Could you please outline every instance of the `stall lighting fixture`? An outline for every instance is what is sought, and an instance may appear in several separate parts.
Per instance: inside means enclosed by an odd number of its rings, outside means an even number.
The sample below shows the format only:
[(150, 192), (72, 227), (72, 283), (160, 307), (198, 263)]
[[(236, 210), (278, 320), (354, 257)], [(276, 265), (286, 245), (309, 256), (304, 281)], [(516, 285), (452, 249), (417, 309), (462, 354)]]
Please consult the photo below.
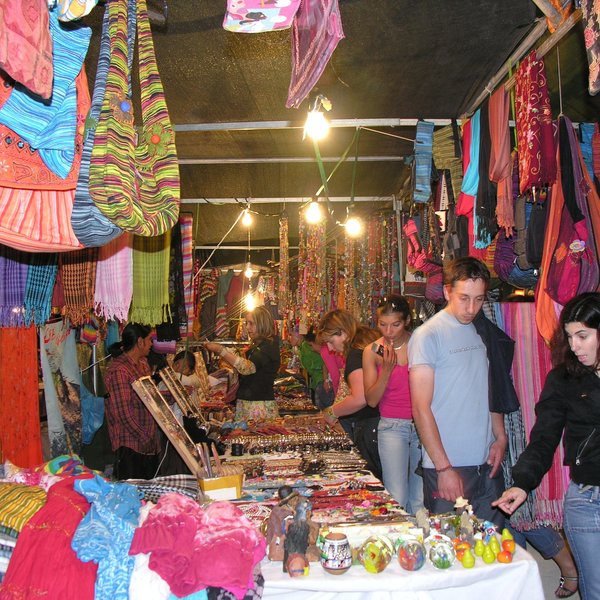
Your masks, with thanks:
[(256, 307), (256, 300), (253, 293), (250, 290), (245, 297), (245, 304), (247, 311), (253, 311)]
[(362, 221), (355, 217), (349, 217), (344, 224), (345, 230), (347, 235), (352, 238), (355, 238), (361, 235), (363, 231), (363, 225)]
[(330, 125), (324, 114), (323, 110), (330, 111), (332, 107), (331, 103), (324, 95), (318, 95), (309, 110), (304, 128), (304, 138), (309, 137), (315, 141), (323, 140), (327, 135), (330, 129)]
[(312, 224), (314, 225), (320, 223), (323, 217), (322, 211), (320, 206), (317, 201), (312, 201), (308, 206), (305, 212), (305, 219), (308, 224)]
[(245, 272), (244, 270), (244, 275), (247, 279), (251, 279), (253, 275), (253, 271), (252, 267), (251, 262), (247, 262), (246, 265)]
[(246, 227), (250, 227), (251, 226), (253, 222), (253, 218), (248, 207), (244, 209), (243, 214), (241, 221), (242, 225)]

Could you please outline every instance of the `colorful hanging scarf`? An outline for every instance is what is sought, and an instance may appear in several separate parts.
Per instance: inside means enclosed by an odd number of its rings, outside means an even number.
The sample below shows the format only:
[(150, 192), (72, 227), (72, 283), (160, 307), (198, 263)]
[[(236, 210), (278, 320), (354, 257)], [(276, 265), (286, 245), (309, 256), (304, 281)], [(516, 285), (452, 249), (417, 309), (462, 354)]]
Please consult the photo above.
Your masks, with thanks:
[(62, 256), (60, 268), (62, 273), (62, 281), (64, 292), (65, 305), (64, 316), (70, 320), (73, 326), (80, 325), (87, 321), (94, 304), (94, 295), (98, 249), (92, 248), (66, 253)]
[(289, 270), (289, 224), (287, 216), (282, 216), (279, 221), (279, 259), (278, 282), (278, 307), (280, 316), (285, 320), (290, 309), (290, 293)]
[(171, 236), (169, 232), (155, 237), (148, 237), (134, 236), (133, 245), (133, 293), (130, 314), (130, 320), (152, 326), (162, 323), (170, 318), (169, 305), (169, 289), (168, 285), (169, 271), (170, 243)]
[[(509, 336), (516, 340), (512, 374), (515, 387), (521, 406), (526, 433), (529, 434), (535, 422), (535, 405), (538, 401), (547, 375), (552, 368), (550, 351), (536, 329), (535, 322), (536, 306), (531, 303), (507, 303), (502, 305), (504, 328)], [(535, 507), (534, 515), (539, 524), (545, 523), (560, 527), (562, 523), (562, 505), (563, 497), (568, 485), (568, 470), (563, 466), (564, 452), (560, 444), (555, 454), (552, 466), (536, 490)]]
[(519, 162), (520, 184), (520, 192), (524, 193), (532, 189), (552, 184), (556, 177), (555, 151), (552, 126), (552, 115), (543, 58), (538, 60), (535, 50), (522, 60), (516, 73), (515, 104)]
[(420, 203), (427, 203), (431, 195), (432, 150), (433, 140), (434, 123), (419, 120), (417, 124), (414, 146), (414, 154), (413, 201)]
[(592, 142), (595, 129), (598, 124), (590, 123), (580, 123), (579, 125), (580, 143), (583, 159), (589, 175), (593, 177), (594, 170), (593, 159), (593, 149)]
[(180, 333), (182, 337), (187, 337), (192, 335), (194, 313), (192, 275), (194, 249), (193, 246), (193, 218), (191, 214), (180, 215), (181, 237), (182, 265), (182, 276), (184, 288), (184, 297), (186, 317), (186, 326), (182, 327)]
[(597, 0), (582, 0), (581, 4), (584, 29), (584, 41), (586, 49), (589, 66), (589, 72), (588, 87), (590, 96), (596, 95), (600, 90), (600, 2)]
[(76, 130), (76, 78), (82, 68), (91, 35), (91, 29), (87, 27), (72, 27), (66, 28), (59, 25), (56, 11), (51, 11), (50, 16), (50, 28), (53, 44), (54, 77), (51, 99), (43, 103), (27, 92), (14, 88), (10, 96), (0, 109), (0, 122), (13, 130), (22, 137), (33, 147), (39, 150), (40, 155), (48, 167), (60, 177), (65, 178), (71, 169), (75, 154), (74, 142)]
[(286, 104), (287, 108), (297, 108), (310, 92), (322, 74), (339, 41), (345, 37), (342, 28), (341, 18), (338, 5), (338, 0), (303, 0), (293, 22), (292, 35), (292, 74)]
[[(469, 152), (464, 152), (464, 156), (468, 154), (468, 166), (464, 173), (461, 191), (465, 194), (472, 196), (476, 195), (479, 183), (480, 127), (481, 111), (479, 108), (469, 121), (470, 125)], [(467, 137), (465, 134), (464, 141)]]
[(488, 247), (496, 233), (497, 229), (495, 221), (496, 203), (496, 185), (489, 179), (489, 169), (491, 146), (489, 122), (488, 100), (482, 105), (480, 117), (480, 146), (478, 170), (479, 178), (476, 199), (474, 205), (474, 248), (484, 249)]
[(462, 183), (462, 162), (460, 152), (457, 154), (456, 150), (457, 132), (452, 124), (434, 131), (433, 136), (433, 156), (436, 167), (440, 169), (446, 169), (450, 171), (450, 179), (454, 198), (457, 198), (460, 192)]
[(170, 339), (178, 339), (181, 329), (186, 330), (187, 316), (185, 309), (185, 296), (183, 276), (183, 263), (182, 248), (181, 227), (179, 221), (171, 230), (170, 266), (169, 269), (169, 300), (171, 316), (173, 320), (174, 331)]
[(489, 123), (491, 146), (489, 169), (489, 179), (497, 184), (497, 192), (496, 215), (498, 226), (505, 229), (505, 235), (510, 235), (514, 222), (514, 210), (512, 200), (512, 163), (509, 121), (509, 97), (503, 85), (489, 99)]
[(37, 326), (42, 326), (50, 317), (52, 296), (58, 268), (58, 258), (56, 254), (35, 253), (30, 255), (30, 262), (27, 274), (27, 278), (24, 303), (25, 313), (25, 321), (28, 326), (33, 322)]
[(0, 244), (0, 326), (5, 327), (23, 326), (24, 322), (24, 302), (29, 260), (29, 255)]
[(38, 356), (36, 328), (32, 327), (6, 328), (0, 326), (0, 427), (4, 459), (22, 467), (31, 467), (38, 464), (42, 461), (39, 408)]
[(125, 231), (123, 234), (99, 249), (96, 276), (96, 283), (94, 297), (94, 309), (96, 314), (107, 320), (115, 319), (122, 322), (127, 322), (133, 291), (133, 235)]

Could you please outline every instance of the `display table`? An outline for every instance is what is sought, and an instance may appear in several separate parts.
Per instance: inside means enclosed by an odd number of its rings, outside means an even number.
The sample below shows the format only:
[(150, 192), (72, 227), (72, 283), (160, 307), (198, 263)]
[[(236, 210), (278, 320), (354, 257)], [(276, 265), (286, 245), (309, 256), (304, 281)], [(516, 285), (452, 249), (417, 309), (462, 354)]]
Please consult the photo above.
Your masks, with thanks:
[(437, 570), (427, 561), (420, 571), (410, 572), (402, 569), (395, 556), (384, 572), (377, 574), (368, 573), (361, 565), (355, 565), (342, 575), (332, 575), (324, 571), (319, 563), (311, 563), (309, 576), (293, 578), (282, 572), (282, 563), (264, 560), (261, 565), (265, 581), (263, 600), (423, 600), (427, 599), (460, 600), (476, 599), (495, 600), (517, 599), (545, 600), (537, 563), (525, 550), (517, 547), (513, 562), (509, 564), (494, 563), (489, 566), (478, 559), (474, 568), (466, 569), (457, 563), (447, 570)]

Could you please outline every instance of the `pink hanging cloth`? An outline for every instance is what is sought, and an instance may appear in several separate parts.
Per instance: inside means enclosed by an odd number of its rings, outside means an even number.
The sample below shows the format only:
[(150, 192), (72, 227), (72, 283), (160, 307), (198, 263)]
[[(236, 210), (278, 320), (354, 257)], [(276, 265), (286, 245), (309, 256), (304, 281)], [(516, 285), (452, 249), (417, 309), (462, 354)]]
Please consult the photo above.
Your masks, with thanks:
[(342, 28), (341, 18), (337, 0), (303, 0), (294, 20), (292, 30), (292, 74), (286, 104), (287, 108), (297, 108), (308, 95), (322, 74), (339, 41), (345, 37)]

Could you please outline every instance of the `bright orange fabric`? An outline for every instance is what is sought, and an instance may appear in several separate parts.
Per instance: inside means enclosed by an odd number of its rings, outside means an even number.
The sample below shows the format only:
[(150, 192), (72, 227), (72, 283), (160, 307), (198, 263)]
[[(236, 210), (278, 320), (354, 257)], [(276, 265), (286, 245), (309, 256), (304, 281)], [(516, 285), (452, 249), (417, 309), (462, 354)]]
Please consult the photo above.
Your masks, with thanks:
[(21, 467), (32, 467), (40, 464), (42, 460), (39, 407), (37, 343), (36, 327), (22, 328), (0, 328), (0, 445), (4, 460), (8, 460)]

